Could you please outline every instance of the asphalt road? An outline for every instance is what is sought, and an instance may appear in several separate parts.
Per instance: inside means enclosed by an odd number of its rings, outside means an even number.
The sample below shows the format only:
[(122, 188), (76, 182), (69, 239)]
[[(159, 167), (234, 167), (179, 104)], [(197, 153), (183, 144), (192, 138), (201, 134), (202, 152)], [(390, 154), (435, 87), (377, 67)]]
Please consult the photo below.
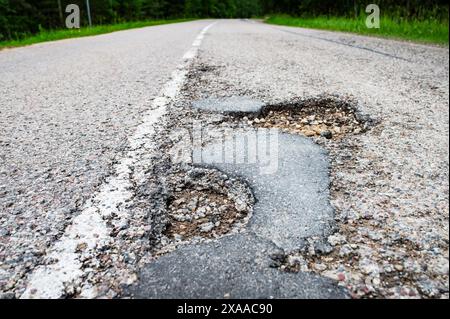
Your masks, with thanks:
[[(188, 106), (195, 100), (233, 96), (245, 96), (269, 104), (333, 94), (357, 101), (360, 111), (378, 120), (378, 128), (344, 143), (351, 148), (331, 145), (357, 160), (334, 171), (335, 152), (331, 151), (332, 168), (330, 178), (343, 191), (331, 190), (330, 199), (338, 220), (351, 226), (337, 230), (345, 239), (335, 245), (338, 252), (349, 246), (357, 257), (351, 262), (339, 253), (332, 260), (316, 262), (329, 266), (315, 269), (318, 274), (332, 278), (345, 274), (344, 285), (359, 297), (366, 293), (376, 297), (421, 296), (448, 297), (448, 87), (449, 81), (448, 48), (444, 48), (338, 33), (265, 25), (258, 22), (239, 20), (224, 20), (215, 24), (199, 39), (198, 34), (213, 21), (198, 21), (118, 32), (94, 37), (66, 40), (0, 51), (0, 294), (4, 297), (21, 297), (36, 274), (36, 269), (50, 263), (47, 257), (96, 193), (117, 170), (116, 164), (128, 156), (130, 138), (145, 120), (146, 112), (153, 107), (167, 84), (183, 80), (183, 97), (178, 97), (179, 85), (171, 85), (162, 93), (177, 97), (177, 102)], [(417, 275), (404, 277), (402, 272), (385, 284), (382, 280), (390, 267), (396, 269), (401, 260), (401, 267)], [(89, 277), (82, 273), (76, 280), (76, 286), (83, 286)], [(185, 75), (188, 70), (200, 70), (200, 80)], [(115, 296), (104, 290), (86, 296)], [(199, 44), (199, 52), (184, 55)], [(157, 121), (165, 129), (170, 129), (164, 121)], [(177, 69), (184, 57), (187, 64)], [(326, 296), (315, 290), (312, 296)], [(169, 255), (161, 264), (172, 262)], [(172, 114), (178, 110), (169, 108), (167, 113)], [(59, 292), (51, 297), (65, 296)], [(28, 290), (26, 298), (35, 292)], [(286, 296), (305, 296), (293, 293)]]
[(194, 22), (128, 31), (95, 37), (41, 44), (29, 47), (2, 51), (0, 55), (1, 84), (0, 121), (1, 158), (0, 181), (1, 240), (0, 259), (7, 272), (3, 277), (17, 276), (19, 280), (28, 270), (35, 267), (41, 256), (62, 233), (82, 205), (88, 200), (111, 170), (112, 163), (120, 157), (127, 143), (127, 139), (142, 120), (142, 116), (189, 48), (206, 22)]

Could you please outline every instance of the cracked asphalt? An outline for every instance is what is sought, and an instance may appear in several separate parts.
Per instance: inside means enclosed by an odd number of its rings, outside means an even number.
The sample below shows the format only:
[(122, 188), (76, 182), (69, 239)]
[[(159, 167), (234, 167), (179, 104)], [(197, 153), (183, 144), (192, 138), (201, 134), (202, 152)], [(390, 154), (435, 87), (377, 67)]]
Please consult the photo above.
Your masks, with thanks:
[[(155, 128), (156, 153), (130, 168), (134, 196), (124, 209), (129, 213), (108, 225), (111, 242), (79, 255), (83, 266), (80, 280), (67, 283), (64, 297), (121, 297), (130, 293), (136, 297), (169, 298), (273, 297), (278, 298), (448, 298), (448, 201), (449, 49), (445, 48), (340, 33), (274, 26), (243, 20), (221, 20), (209, 29), (188, 71), (183, 87)], [(211, 21), (196, 21), (119, 32), (99, 36), (46, 43), (0, 52), (0, 270), (0, 298), (19, 298), (23, 294), (36, 267), (53, 263), (46, 254), (109, 176), (114, 175), (115, 165), (129, 148), (128, 141), (196, 38)], [(286, 103), (308, 99), (320, 101), (327, 95), (354, 106), (377, 123), (369, 131), (335, 140), (299, 137), (288, 131), (283, 133), (288, 143), (305, 143), (324, 164), (313, 162), (321, 172), (319, 185), (306, 178), (304, 182), (320, 189), (329, 184), (326, 196), (310, 202), (299, 194), (302, 204), (312, 204), (310, 213), (295, 215), (295, 206), (291, 205), (293, 217), (289, 228), (274, 234), (264, 229), (265, 223), (276, 224), (277, 218), (268, 214), (256, 215), (270, 194), (270, 181), (258, 180), (253, 194), (264, 197), (252, 207), (254, 214), (241, 233), (210, 240), (195, 239), (159, 256), (154, 255), (154, 246), (164, 246), (165, 204), (169, 196), (165, 183), (174, 165), (167, 158), (172, 145), (168, 139), (176, 129), (190, 127), (193, 119), (200, 119), (210, 125), (249, 129), (245, 119), (199, 111), (194, 101), (214, 101), (205, 106), (213, 110), (218, 99), (241, 96), (246, 103), (241, 109), (251, 110), (260, 105)], [(314, 209), (323, 211), (327, 220), (332, 217), (333, 233), (315, 231)], [(296, 223), (301, 227), (311, 222), (311, 231), (299, 232), (302, 245), (294, 244), (285, 233), (295, 232)], [(293, 146), (280, 157), (293, 158), (301, 146)], [(288, 176), (294, 180), (280, 190), (280, 196), (298, 181), (293, 174)], [(256, 239), (245, 232), (249, 229), (257, 234), (259, 228), (264, 235)], [(280, 257), (275, 267), (270, 253), (272, 249)], [(217, 167), (232, 177), (236, 173), (224, 167)], [(305, 156), (298, 164), (306, 166), (311, 159)], [(209, 270), (203, 277), (195, 275), (205, 269)], [(169, 281), (172, 274), (181, 281)], [(275, 279), (269, 286), (267, 278)]]

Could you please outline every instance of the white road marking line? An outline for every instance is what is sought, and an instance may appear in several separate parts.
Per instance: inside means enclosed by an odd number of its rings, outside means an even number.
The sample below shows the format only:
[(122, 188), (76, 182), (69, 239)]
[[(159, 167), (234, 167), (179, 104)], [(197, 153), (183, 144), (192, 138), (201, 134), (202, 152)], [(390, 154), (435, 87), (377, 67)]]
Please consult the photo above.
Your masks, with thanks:
[[(151, 109), (144, 115), (142, 123), (138, 126), (133, 136), (129, 138), (130, 151), (119, 162), (115, 168), (115, 175), (109, 177), (99, 190), (85, 205), (81, 213), (73, 219), (72, 224), (66, 228), (65, 232), (61, 239), (47, 251), (46, 260), (55, 260), (55, 263), (37, 267), (29, 277), (28, 285), (21, 298), (25, 299), (32, 298), (39, 298), (56, 299), (64, 296), (65, 284), (72, 283), (80, 280), (83, 274), (82, 265), (79, 259), (78, 248), (83, 247), (84, 251), (89, 250), (94, 251), (112, 240), (103, 217), (114, 214), (120, 217), (125, 217), (127, 213), (124, 208), (126, 203), (134, 195), (129, 190), (132, 185), (130, 179), (131, 167), (139, 161), (141, 154), (151, 152), (153, 148), (152, 137), (155, 133), (154, 126), (161, 117), (166, 113), (166, 109), (170, 102), (175, 99), (186, 79), (189, 65), (196, 56), (206, 33), (216, 23), (212, 23), (203, 29), (196, 38), (191, 48), (183, 57), (183, 61), (172, 74), (171, 80), (164, 86), (159, 97), (153, 101)], [(85, 291), (80, 294), (86, 297), (95, 297), (94, 291)]]

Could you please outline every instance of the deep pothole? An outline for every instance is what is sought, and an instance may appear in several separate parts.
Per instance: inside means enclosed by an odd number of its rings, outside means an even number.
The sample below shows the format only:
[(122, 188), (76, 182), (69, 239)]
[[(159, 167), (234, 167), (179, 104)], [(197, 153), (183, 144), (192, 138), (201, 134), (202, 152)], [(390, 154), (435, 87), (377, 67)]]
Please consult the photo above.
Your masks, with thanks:
[(191, 238), (197, 236), (207, 238), (216, 238), (219, 236), (227, 234), (233, 227), (237, 223), (243, 219), (247, 214), (245, 207), (239, 211), (236, 207), (236, 203), (224, 194), (206, 190), (187, 189), (175, 194), (175, 199), (169, 205), (169, 213), (170, 223), (166, 231), (168, 236), (180, 241), (186, 238)]
[(363, 133), (367, 131), (373, 123), (370, 118), (361, 114), (353, 104), (334, 97), (325, 97), (298, 101), (294, 102), (264, 106), (257, 117), (246, 116), (242, 118), (248, 125), (258, 128), (276, 128), (283, 132), (294, 134), (300, 134), (309, 137), (322, 137), (328, 139), (338, 140), (348, 135), (355, 135)]
[(168, 184), (170, 189), (166, 204), (167, 222), (161, 241), (161, 253), (172, 249), (181, 244), (197, 241), (217, 239), (226, 235), (242, 231), (250, 219), (254, 202), (253, 194), (246, 183), (236, 178), (230, 177), (217, 170), (195, 167), (188, 170), (182, 170), (170, 176)]

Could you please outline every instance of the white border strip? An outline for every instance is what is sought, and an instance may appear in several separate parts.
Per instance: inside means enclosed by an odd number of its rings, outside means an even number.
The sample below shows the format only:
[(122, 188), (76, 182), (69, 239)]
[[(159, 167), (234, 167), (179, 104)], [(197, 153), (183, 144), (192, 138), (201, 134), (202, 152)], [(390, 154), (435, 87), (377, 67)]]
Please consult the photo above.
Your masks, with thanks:
[[(79, 259), (80, 255), (79, 248), (82, 247), (84, 252), (93, 251), (114, 240), (109, 234), (109, 230), (103, 217), (114, 215), (121, 217), (126, 217), (125, 203), (134, 196), (129, 190), (132, 185), (130, 179), (131, 167), (140, 160), (142, 154), (149, 154), (153, 149), (152, 138), (155, 132), (154, 126), (166, 112), (166, 108), (176, 97), (184, 84), (190, 63), (197, 55), (205, 35), (216, 22), (204, 28), (196, 38), (191, 48), (183, 57), (183, 62), (172, 74), (171, 80), (163, 88), (159, 97), (153, 101), (151, 109), (144, 115), (142, 123), (138, 126), (133, 136), (129, 138), (130, 151), (115, 165), (115, 175), (109, 177), (99, 190), (85, 205), (81, 213), (74, 218), (71, 225), (67, 227), (63, 236), (55, 245), (48, 250), (45, 259), (57, 261), (51, 264), (37, 267), (29, 277), (28, 285), (21, 297), (22, 299), (37, 298), (54, 299), (64, 297), (65, 291), (65, 285), (81, 281), (83, 275), (82, 264)], [(84, 297), (95, 298), (95, 290), (87, 289), (80, 293)]]

